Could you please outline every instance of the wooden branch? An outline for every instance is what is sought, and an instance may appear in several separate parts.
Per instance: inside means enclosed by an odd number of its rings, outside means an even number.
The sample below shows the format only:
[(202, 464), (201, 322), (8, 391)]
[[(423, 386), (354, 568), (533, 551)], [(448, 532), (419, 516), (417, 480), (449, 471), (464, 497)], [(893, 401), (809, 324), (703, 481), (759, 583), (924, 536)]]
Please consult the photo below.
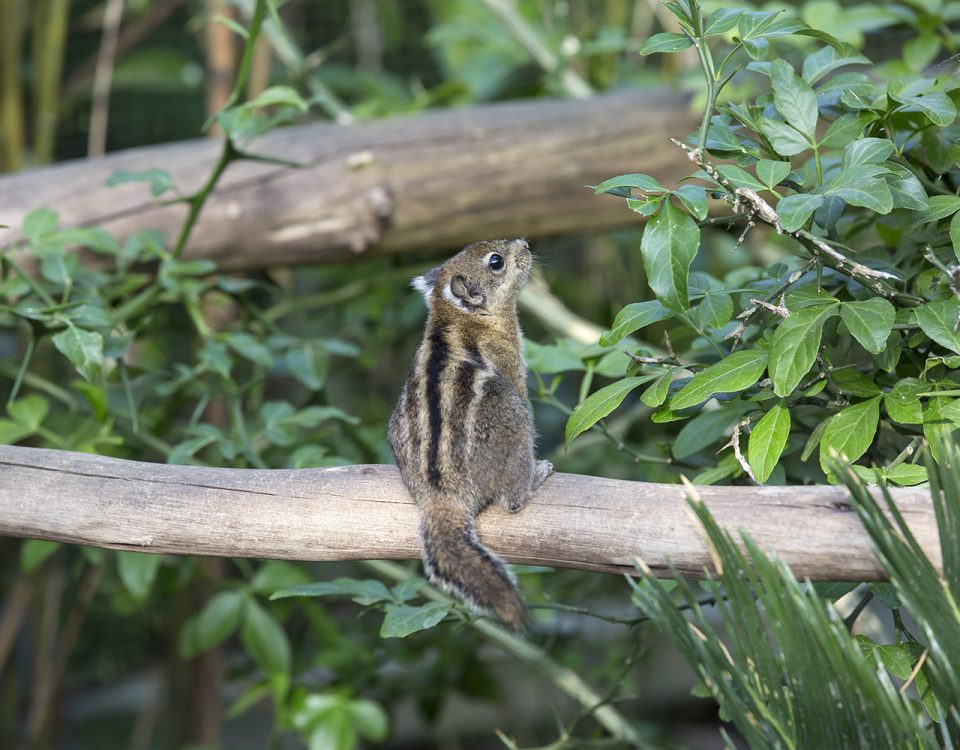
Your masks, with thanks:
[[(695, 126), (685, 95), (666, 91), (646, 91), (602, 96), (586, 101), (537, 100), (440, 111), (348, 126), (317, 124), (280, 129), (256, 142), (247, 150), (298, 162), (301, 169), (249, 161), (231, 164), (203, 212), (184, 256), (211, 258), (224, 269), (341, 260), (359, 253), (378, 254), (460, 246), (480, 238), (524, 235), (530, 238), (633, 224), (640, 220), (617, 198), (596, 195), (584, 187), (627, 171), (645, 171), (669, 185), (690, 169), (682, 152), (669, 147), (669, 136), (684, 136)], [(57, 210), (64, 226), (99, 226), (122, 239), (139, 229), (156, 228), (172, 241), (187, 211), (183, 203), (167, 204), (152, 197), (143, 182), (107, 188), (104, 181), (117, 170), (167, 169), (182, 193), (194, 191), (211, 171), (221, 145), (205, 139), (118, 152), (96, 160), (81, 161), (0, 177), (0, 223), (15, 228), (0, 235), (3, 244), (20, 239), (17, 229), (28, 212), (41, 206)]]
[[(149, 464), (78, 453), (0, 445), (0, 535), (37, 538), (147, 552), (309, 560), (408, 559), (419, 557), (417, 510), (402, 485), (395, 467), (374, 465), (305, 470), (238, 470)], [(481, 515), (479, 526), (483, 541), (509, 561), (620, 573), (633, 571), (632, 559), (639, 556), (655, 571), (664, 572), (670, 559), (685, 574), (696, 575), (708, 564), (707, 550), (680, 486), (559, 474), (551, 477), (524, 511), (512, 515), (493, 507)], [(801, 487), (702, 487), (699, 493), (722, 526), (746, 530), (765, 550), (777, 552), (798, 576), (819, 580), (880, 580), (884, 572), (871, 553), (869, 541), (842, 487), (809, 486)], [(893, 490), (896, 502), (928, 555), (940, 566), (935, 519), (927, 489)]]

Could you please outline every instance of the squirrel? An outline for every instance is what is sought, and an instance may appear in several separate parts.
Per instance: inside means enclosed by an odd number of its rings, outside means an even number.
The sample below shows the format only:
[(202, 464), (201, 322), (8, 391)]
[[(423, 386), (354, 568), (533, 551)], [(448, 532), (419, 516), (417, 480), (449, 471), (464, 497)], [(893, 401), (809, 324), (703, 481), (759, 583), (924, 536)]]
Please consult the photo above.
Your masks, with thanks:
[(476, 610), (494, 612), (507, 627), (522, 629), (526, 614), (513, 577), (501, 560), (479, 542), (475, 526), (476, 516), (494, 501), (513, 513), (526, 506), (532, 494), (554, 472), (551, 462), (534, 460), (535, 433), (526, 384), (527, 369), (522, 352), (522, 336), (517, 316), (516, 297), (529, 279), (533, 262), (528, 243), (522, 239), (474, 242), (442, 265), (413, 280), (411, 285), (423, 294), (429, 309), (424, 336), (389, 422), (388, 437), (404, 483), (421, 510), (420, 534), (424, 567), (429, 579)]

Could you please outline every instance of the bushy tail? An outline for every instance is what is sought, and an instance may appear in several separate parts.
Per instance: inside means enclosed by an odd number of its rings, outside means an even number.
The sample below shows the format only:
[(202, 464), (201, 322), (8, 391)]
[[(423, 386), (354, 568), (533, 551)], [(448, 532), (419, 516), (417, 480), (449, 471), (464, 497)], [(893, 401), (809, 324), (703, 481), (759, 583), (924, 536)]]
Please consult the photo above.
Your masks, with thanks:
[(514, 580), (502, 561), (480, 543), (475, 528), (475, 518), (461, 502), (447, 496), (435, 496), (430, 498), (419, 498), (422, 516), (421, 525), (422, 554), (425, 570), (431, 581), (460, 598), (470, 607), (495, 613), (503, 623), (515, 630), (522, 629), (525, 618), (525, 608), (517, 592)]

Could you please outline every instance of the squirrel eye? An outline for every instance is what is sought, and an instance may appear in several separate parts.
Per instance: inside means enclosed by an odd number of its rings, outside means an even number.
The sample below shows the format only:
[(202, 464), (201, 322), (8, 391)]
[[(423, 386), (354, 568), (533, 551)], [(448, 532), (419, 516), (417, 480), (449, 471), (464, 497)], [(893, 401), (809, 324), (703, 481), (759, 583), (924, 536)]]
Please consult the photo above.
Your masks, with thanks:
[(498, 271), (503, 269), (505, 262), (502, 256), (498, 254), (492, 253), (488, 260), (488, 266), (491, 270)]

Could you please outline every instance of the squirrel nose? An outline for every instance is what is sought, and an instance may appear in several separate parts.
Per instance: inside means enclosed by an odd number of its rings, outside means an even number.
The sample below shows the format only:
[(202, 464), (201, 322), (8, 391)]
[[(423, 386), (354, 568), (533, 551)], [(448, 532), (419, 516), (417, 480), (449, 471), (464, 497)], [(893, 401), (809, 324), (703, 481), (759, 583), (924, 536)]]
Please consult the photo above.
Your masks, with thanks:
[(519, 237), (512, 240), (512, 244), (514, 244), (518, 249), (523, 250), (529, 250), (529, 244), (525, 238)]

